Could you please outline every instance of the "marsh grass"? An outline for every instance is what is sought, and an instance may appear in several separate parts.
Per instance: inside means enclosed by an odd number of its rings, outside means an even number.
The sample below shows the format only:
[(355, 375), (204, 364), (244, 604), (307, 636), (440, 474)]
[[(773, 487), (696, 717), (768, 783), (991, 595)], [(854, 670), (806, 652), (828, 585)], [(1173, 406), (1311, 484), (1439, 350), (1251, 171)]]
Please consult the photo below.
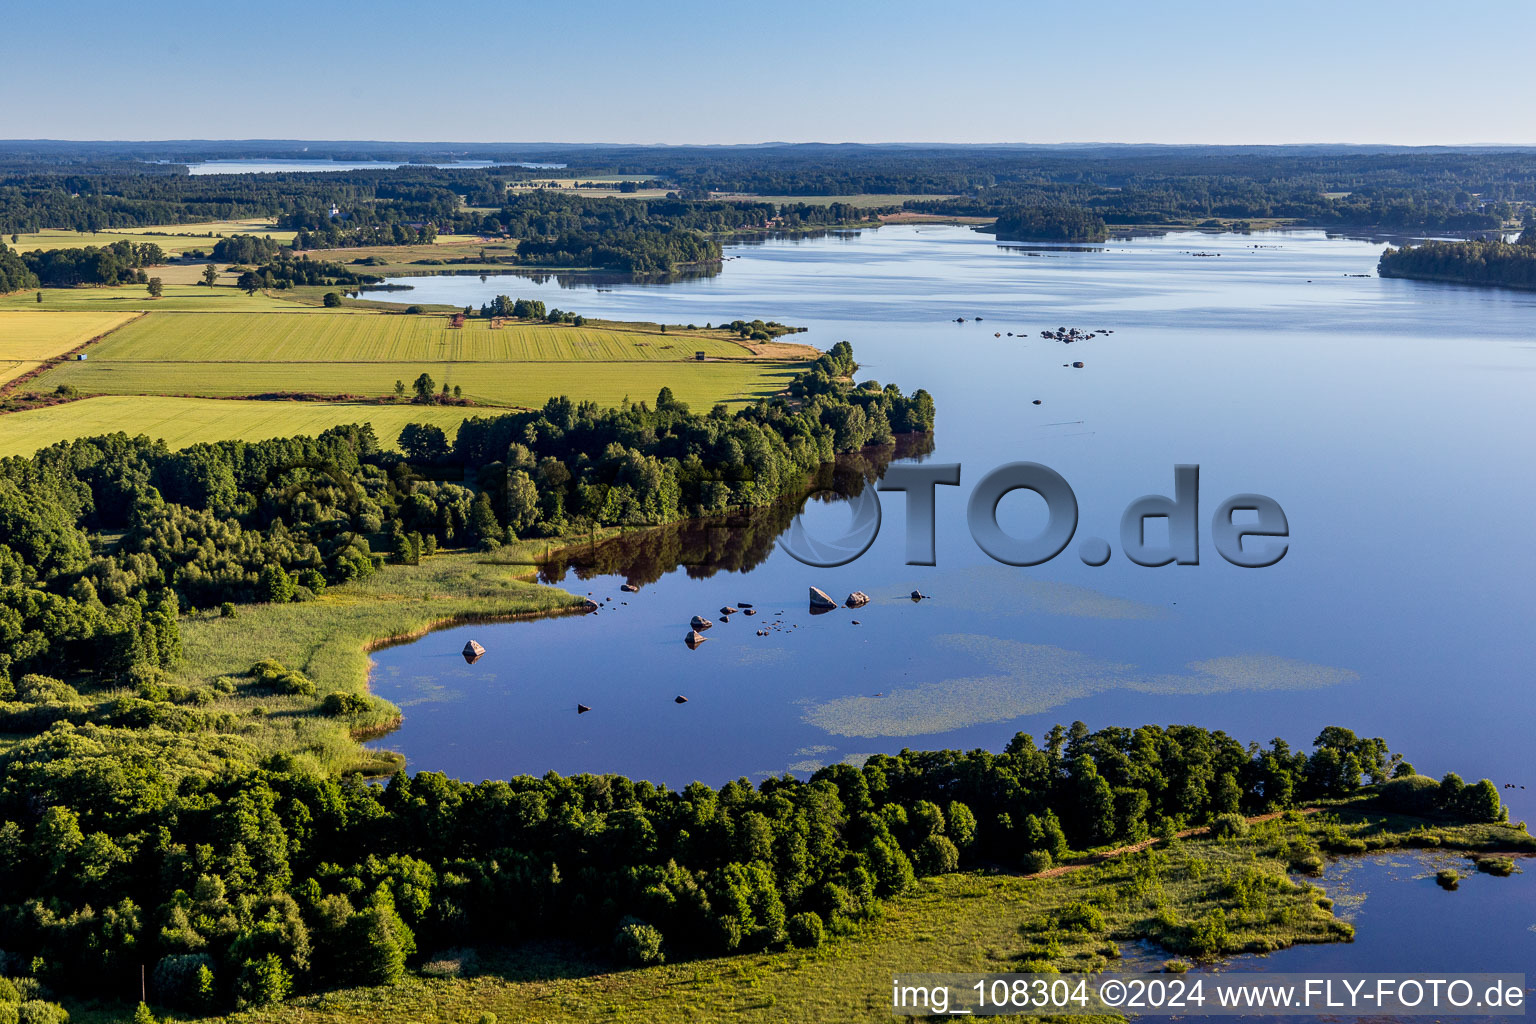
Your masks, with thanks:
[[(323, 698), (332, 692), (366, 695), (370, 650), (390, 640), (418, 636), (435, 627), (466, 620), (538, 615), (578, 609), (586, 599), (529, 581), (530, 562), (547, 544), (511, 545), (491, 555), (462, 552), (435, 555), (414, 566), (388, 566), (366, 580), (332, 588), (316, 600), (299, 603), (240, 605), (234, 618), (222, 617), (216, 608), (182, 619), (183, 659), (169, 683), (214, 694), (210, 709), (235, 716), (235, 733), (262, 753), (284, 752), (311, 759), (326, 770), (388, 771), (399, 759), (362, 748), (356, 738), (386, 731), (399, 719), (399, 709), (374, 697), (364, 713), (335, 717), (322, 713)], [(261, 685), (249, 673), (254, 664), (271, 659), (313, 681), (315, 695), (283, 693)]]

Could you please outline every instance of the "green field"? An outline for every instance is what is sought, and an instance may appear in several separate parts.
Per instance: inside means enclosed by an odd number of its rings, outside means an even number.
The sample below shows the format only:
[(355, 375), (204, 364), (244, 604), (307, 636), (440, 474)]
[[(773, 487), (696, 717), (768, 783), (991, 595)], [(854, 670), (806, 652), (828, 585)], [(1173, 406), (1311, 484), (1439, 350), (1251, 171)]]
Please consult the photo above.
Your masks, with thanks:
[(81, 232), (53, 229), (36, 232), (22, 233), (12, 247), (23, 252), (40, 249), (81, 248), (87, 246), (103, 247), (119, 241), (154, 242), (169, 254), (178, 255), (193, 249), (210, 250), (220, 237), (238, 234), (271, 235), (284, 242), (291, 242), (295, 232), (277, 228), (268, 220), (252, 219), (246, 220), (120, 228), (93, 232)]
[[(136, 289), (71, 289), (46, 292), (42, 313), (35, 302), (0, 306), (0, 382), (42, 367), (44, 371), (19, 388), (45, 393), (66, 385), (96, 399), (0, 416), (0, 454), (26, 454), (59, 440), (119, 430), (161, 438), (174, 447), (215, 440), (314, 433), (336, 424), (368, 420), (387, 443), (407, 421), (429, 421), (450, 430), (477, 408), (336, 402), (206, 401), (283, 394), (393, 398), (397, 380), (410, 386), (423, 371), (479, 406), (532, 408), (559, 394), (612, 406), (626, 399), (652, 401), (664, 385), (690, 406), (737, 405), (782, 391), (814, 349), (776, 342), (757, 347), (779, 358), (760, 358), (726, 331), (661, 331), (657, 325), (596, 322), (581, 326), (515, 323), (493, 330), (488, 321), (473, 318), (462, 328), (449, 328), (447, 316), (336, 312), (258, 294), (253, 300), (234, 288), (167, 288), (167, 299), (222, 312), (173, 312), (157, 302), (149, 315), (137, 316), (131, 307), (150, 304)], [(84, 361), (45, 361), (109, 330)], [(80, 300), (74, 312), (47, 311), (65, 299)]]
[(37, 449), (64, 440), (119, 431), (163, 440), (174, 450), (196, 443), (225, 440), (256, 440), (297, 435), (313, 435), (336, 425), (371, 422), (382, 444), (392, 448), (403, 425), (412, 422), (434, 423), (451, 437), (463, 418), (488, 412), (466, 407), (270, 401), (249, 401), (147, 396), (105, 396), (0, 416), (0, 457), (33, 454)]
[(447, 316), (385, 315), (359, 312), (317, 313), (307, 316), (244, 313), (186, 314), (155, 312), (118, 331), (91, 350), (91, 362), (143, 361), (360, 363), (373, 362), (477, 362), (682, 361), (703, 350), (712, 359), (748, 359), (752, 353), (721, 332), (675, 332), (663, 336), (656, 328), (571, 326), (513, 323), (495, 330), (483, 319), (471, 319), (461, 328), (450, 328)]
[(464, 397), (482, 405), (540, 407), (550, 397), (560, 395), (610, 406), (628, 398), (653, 402), (661, 386), (671, 387), (679, 400), (704, 409), (717, 402), (740, 404), (781, 391), (805, 364), (734, 361), (694, 363), (644, 362), (376, 362), (278, 362), (238, 363), (111, 361), (93, 359), (87, 362), (66, 362), (37, 377), (34, 387), (44, 392), (68, 384), (88, 395), (150, 395), (232, 397), (289, 393), (375, 397), (392, 396), (397, 379), (409, 386), (421, 372), (428, 372), (438, 385), (461, 386)]
[(35, 290), (0, 296), (0, 310), (137, 312), (142, 311), (212, 311), (235, 312), (308, 311), (320, 309), (317, 300), (302, 301), (296, 297), (280, 297), (282, 293), (248, 295), (232, 286), (205, 287), (200, 285), (167, 283), (160, 299), (152, 299), (143, 285), (129, 285), (109, 287), (47, 288), (42, 290), (43, 302), (37, 302)]
[[(455, 330), (445, 316), (315, 312), (300, 316), (256, 312), (195, 314), (157, 311), (127, 324), (90, 349), (89, 360), (58, 363), (35, 379), (35, 390), (46, 392), (67, 384), (87, 395), (145, 395), (224, 398), (290, 393), (330, 396), (393, 397), (397, 380), (410, 385), (422, 371), (479, 405), (537, 407), (556, 394), (612, 405), (627, 399), (652, 401), (661, 387), (669, 385), (680, 400), (701, 406), (747, 402), (780, 391), (804, 362), (759, 359), (724, 331), (677, 331), (664, 335), (654, 326), (602, 323), (581, 327), (516, 323), (495, 330), (478, 318)], [(789, 355), (809, 355), (809, 350), (790, 348)], [(693, 359), (697, 350), (707, 353), (707, 362)], [(205, 439), (194, 432), (181, 437)]]

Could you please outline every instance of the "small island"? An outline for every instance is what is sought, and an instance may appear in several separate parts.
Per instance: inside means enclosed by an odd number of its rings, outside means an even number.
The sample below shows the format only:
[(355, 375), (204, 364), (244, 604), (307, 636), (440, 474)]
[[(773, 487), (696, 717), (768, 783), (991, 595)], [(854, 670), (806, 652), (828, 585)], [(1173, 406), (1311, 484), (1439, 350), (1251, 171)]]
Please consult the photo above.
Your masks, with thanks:
[(1519, 289), (1536, 289), (1536, 227), (1527, 227), (1513, 244), (1499, 240), (1434, 241), (1385, 249), (1377, 265), (1381, 277), (1444, 282)]
[(1107, 239), (1108, 231), (1104, 219), (1093, 211), (1075, 206), (1062, 205), (1015, 206), (1002, 212), (989, 230), (1001, 241), (1080, 242), (1101, 242)]

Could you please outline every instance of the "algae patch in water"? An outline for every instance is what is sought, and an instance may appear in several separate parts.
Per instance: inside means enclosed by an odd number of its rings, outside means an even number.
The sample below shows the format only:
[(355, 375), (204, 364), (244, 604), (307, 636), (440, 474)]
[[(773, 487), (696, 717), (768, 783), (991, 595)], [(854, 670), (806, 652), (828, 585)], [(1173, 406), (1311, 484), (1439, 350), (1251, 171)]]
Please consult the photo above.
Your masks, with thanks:
[(865, 738), (928, 735), (1045, 712), (1079, 698), (1118, 689), (1152, 693), (1187, 694), (1317, 689), (1350, 681), (1358, 677), (1348, 670), (1262, 654), (1219, 657), (1190, 663), (1186, 674), (1143, 674), (1133, 665), (1110, 662), (1077, 651), (983, 635), (949, 634), (935, 641), (983, 663), (990, 671), (893, 689), (881, 697), (851, 696), (805, 705), (804, 720), (830, 734)]

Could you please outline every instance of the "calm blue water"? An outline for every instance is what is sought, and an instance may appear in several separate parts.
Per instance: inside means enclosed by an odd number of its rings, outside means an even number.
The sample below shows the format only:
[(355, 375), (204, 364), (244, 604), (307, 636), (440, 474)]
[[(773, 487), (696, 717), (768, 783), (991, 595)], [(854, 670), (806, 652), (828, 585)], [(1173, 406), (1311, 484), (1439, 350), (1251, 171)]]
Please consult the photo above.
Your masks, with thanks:
[[(1397, 972), (1506, 972), (1527, 974), (1526, 1002), (1534, 992), (1530, 970), (1536, 962), (1536, 887), (1529, 871), (1504, 878), (1478, 873), (1466, 858), (1439, 852), (1408, 852), (1344, 858), (1331, 862), (1317, 881), (1335, 902), (1335, 914), (1355, 925), (1355, 939), (1351, 943), (1292, 947), (1263, 957), (1241, 956), (1222, 963), (1214, 970), (1303, 974)], [(1456, 891), (1441, 890), (1433, 875), (1442, 868), (1452, 868), (1465, 875)], [(1511, 1019), (1491, 1016), (1444, 1018), (1462, 1021)], [(1343, 1014), (1334, 1019), (1373, 1019)], [(1268, 1015), (1273, 1019), (1317, 1019)], [(1531, 860), (1520, 861), (1528, 870)]]
[[(636, 563), (640, 594), (621, 595), (623, 559), (606, 558), (607, 574), (561, 584), (612, 602), (597, 616), (455, 628), (376, 654), (375, 690), (406, 709), (403, 728), (380, 741), (422, 768), (475, 780), (523, 773), (613, 771), (679, 784), (796, 770), (906, 747), (1001, 747), (1011, 735), (1081, 718), (1092, 726), (1189, 721), (1263, 743), (1278, 735), (1304, 747), (1329, 723), (1386, 737), (1420, 769), (1533, 787), (1504, 791), (1517, 819), (1536, 809), (1531, 687), (1536, 571), (1530, 512), (1536, 492), (1525, 448), (1536, 427), (1536, 295), (1376, 279), (1377, 244), (1308, 234), (1179, 235), (1065, 250), (1002, 244), (962, 227), (895, 226), (855, 234), (731, 247), (722, 273), (657, 286), (577, 277), (408, 278), (411, 301), (475, 304), (503, 292), (602, 317), (687, 323), (761, 317), (810, 327), (802, 339), (823, 348), (850, 339), (866, 376), (932, 391), (939, 411), (933, 461), (963, 463), (961, 487), (938, 490), (938, 566), (904, 566), (902, 497), (886, 494), (881, 538), (853, 565), (817, 571), (768, 548), (739, 571), (680, 566), (659, 541)], [(1201, 465), (1201, 565), (1143, 569), (1118, 554), (1102, 569), (1082, 565), (1073, 545), (1052, 563), (1024, 570), (993, 563), (964, 529), (965, 502), (975, 481), (1000, 463), (1029, 459), (1053, 467), (1072, 484), (1082, 511), (1078, 535), (1117, 539), (1120, 511), (1140, 494), (1171, 493), (1175, 463)], [(1291, 551), (1277, 567), (1246, 571), (1222, 562), (1208, 540), (1210, 514), (1225, 496), (1251, 490), (1274, 497), (1290, 517)], [(746, 600), (764, 614), (716, 625), (698, 651), (681, 643), (690, 616)], [(871, 607), (813, 618), (806, 613), (806, 587), (871, 593)], [(1002, 523), (1022, 535), (1044, 523), (1041, 503), (1022, 491), (1003, 500)], [(1115, 333), (1069, 346), (1038, 338), (1042, 328), (1110, 328)], [(848, 518), (843, 506), (816, 505), (807, 522), (828, 537)], [(490, 652), (470, 667), (456, 653), (473, 636)], [(783, 630), (758, 638), (754, 630), (781, 618)], [(916, 586), (933, 597), (918, 605), (903, 596)], [(733, 534), (720, 527), (712, 543), (726, 551)]]
[[(286, 160), (244, 159), (202, 161), (186, 164), (191, 175), (251, 173), (303, 172), (312, 171), (342, 171), (366, 169), (388, 169), (407, 166), (405, 162), (389, 161), (336, 161), (319, 159)], [(413, 165), (422, 166), (466, 168), (483, 168), (495, 166), (505, 166), (535, 169), (549, 169), (564, 168), (564, 164), (518, 162), (500, 163), (489, 161), (459, 161), (452, 163), (430, 163)]]

